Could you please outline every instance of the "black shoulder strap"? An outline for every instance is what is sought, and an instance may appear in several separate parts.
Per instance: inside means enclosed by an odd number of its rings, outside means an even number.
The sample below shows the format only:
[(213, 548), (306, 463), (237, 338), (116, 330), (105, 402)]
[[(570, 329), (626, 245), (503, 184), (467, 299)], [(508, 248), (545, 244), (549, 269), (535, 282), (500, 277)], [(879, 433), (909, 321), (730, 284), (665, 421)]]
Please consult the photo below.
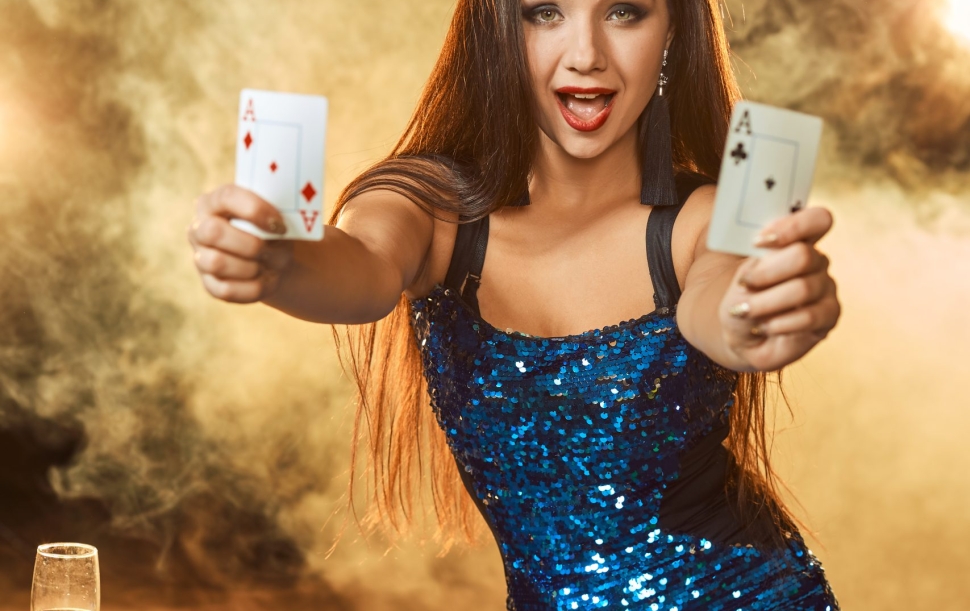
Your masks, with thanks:
[(484, 262), (488, 236), (488, 226), (489, 219), (487, 215), (476, 221), (459, 224), (454, 248), (450, 264), (445, 281), (445, 286), (461, 294), (462, 298), (478, 313), (477, 289), (479, 285)]
[(676, 179), (679, 205), (673, 206), (654, 207), (649, 214), (646, 233), (646, 245), (648, 265), (653, 286), (655, 306), (659, 309), (674, 307), (682, 294), (676, 276), (671, 251), (672, 229), (677, 216), (689, 196), (699, 187), (714, 182), (698, 174), (680, 174)]
[[(673, 225), (677, 215), (691, 193), (699, 186), (714, 182), (704, 177), (696, 174), (681, 174), (676, 177), (679, 205), (656, 207), (649, 214), (646, 237), (648, 264), (654, 289), (654, 299), (657, 308), (671, 307), (677, 303), (681, 292), (675, 275), (671, 252), (671, 238)], [(477, 293), (485, 258), (489, 226), (489, 215), (476, 221), (459, 224), (453, 253), (444, 284), (461, 295), (462, 299), (478, 314), (479, 309)]]

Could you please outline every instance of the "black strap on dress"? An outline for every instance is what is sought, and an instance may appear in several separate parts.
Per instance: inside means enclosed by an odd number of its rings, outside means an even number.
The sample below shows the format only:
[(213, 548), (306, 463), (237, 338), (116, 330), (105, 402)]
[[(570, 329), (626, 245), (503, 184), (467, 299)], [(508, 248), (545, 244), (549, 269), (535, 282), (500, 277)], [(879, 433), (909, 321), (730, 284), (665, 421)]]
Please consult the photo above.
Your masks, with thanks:
[(701, 175), (690, 173), (682, 173), (675, 178), (679, 205), (673, 206), (655, 206), (648, 217), (646, 244), (648, 264), (653, 285), (655, 306), (659, 309), (674, 307), (680, 299), (681, 291), (675, 272), (672, 255), (672, 230), (677, 216), (692, 193), (699, 187), (714, 182)]
[[(708, 178), (695, 174), (682, 174), (676, 179), (679, 202), (677, 206), (657, 206), (649, 213), (646, 234), (646, 250), (651, 279), (653, 285), (655, 306), (659, 309), (674, 307), (682, 294), (675, 274), (671, 250), (672, 229), (677, 216), (689, 196), (701, 185), (712, 183)], [(487, 215), (476, 221), (459, 224), (454, 250), (444, 284), (460, 294), (463, 300), (480, 316), (477, 292), (481, 279), (488, 239), (489, 219)]]
[(489, 220), (487, 215), (475, 222), (459, 224), (454, 250), (444, 284), (459, 293), (464, 301), (471, 306), (476, 314), (480, 314), (477, 296), (477, 290), (480, 283), (488, 237)]

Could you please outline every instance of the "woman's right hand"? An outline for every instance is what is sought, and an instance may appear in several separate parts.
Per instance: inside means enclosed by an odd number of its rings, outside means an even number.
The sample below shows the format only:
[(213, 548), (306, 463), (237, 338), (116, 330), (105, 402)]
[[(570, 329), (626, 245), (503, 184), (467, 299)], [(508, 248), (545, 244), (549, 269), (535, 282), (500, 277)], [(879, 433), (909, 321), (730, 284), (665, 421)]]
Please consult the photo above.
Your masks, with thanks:
[(286, 231), (284, 220), (273, 206), (248, 189), (228, 183), (196, 199), (196, 215), (188, 230), (188, 240), (194, 251), (194, 260), (205, 289), (216, 298), (233, 303), (253, 303), (267, 298), (277, 289), (281, 273), (292, 262), (293, 244), (291, 240), (264, 240), (234, 227), (228, 221), (233, 218), (247, 220), (265, 231), (283, 235)]

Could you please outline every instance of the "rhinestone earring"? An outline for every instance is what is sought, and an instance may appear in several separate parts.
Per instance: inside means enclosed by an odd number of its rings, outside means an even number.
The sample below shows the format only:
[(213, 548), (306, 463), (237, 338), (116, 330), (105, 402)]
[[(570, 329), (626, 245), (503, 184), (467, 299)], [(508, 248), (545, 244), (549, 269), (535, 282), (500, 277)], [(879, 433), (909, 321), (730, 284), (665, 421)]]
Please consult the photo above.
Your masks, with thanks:
[(663, 70), (667, 65), (668, 50), (665, 48), (662, 64), (661, 70), (658, 82), (658, 88), (657, 93), (660, 97), (664, 95), (663, 89), (669, 81), (668, 77), (664, 74)]

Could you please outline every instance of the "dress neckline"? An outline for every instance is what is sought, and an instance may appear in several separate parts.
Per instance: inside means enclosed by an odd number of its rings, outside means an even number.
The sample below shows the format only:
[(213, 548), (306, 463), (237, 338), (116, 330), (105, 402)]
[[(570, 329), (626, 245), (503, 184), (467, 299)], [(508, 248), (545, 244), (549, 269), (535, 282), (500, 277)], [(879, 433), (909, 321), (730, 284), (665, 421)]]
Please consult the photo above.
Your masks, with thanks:
[(426, 296), (408, 300), (413, 304), (420, 301), (444, 295), (450, 298), (452, 302), (478, 325), (481, 332), (496, 335), (504, 335), (520, 341), (527, 341), (535, 343), (586, 341), (593, 338), (598, 338), (613, 332), (637, 328), (656, 318), (673, 318), (675, 326), (676, 303), (673, 307), (657, 308), (638, 317), (602, 327), (564, 336), (538, 336), (518, 331), (501, 329), (493, 325), (480, 316), (456, 291), (439, 282), (435, 284), (431, 291)]

